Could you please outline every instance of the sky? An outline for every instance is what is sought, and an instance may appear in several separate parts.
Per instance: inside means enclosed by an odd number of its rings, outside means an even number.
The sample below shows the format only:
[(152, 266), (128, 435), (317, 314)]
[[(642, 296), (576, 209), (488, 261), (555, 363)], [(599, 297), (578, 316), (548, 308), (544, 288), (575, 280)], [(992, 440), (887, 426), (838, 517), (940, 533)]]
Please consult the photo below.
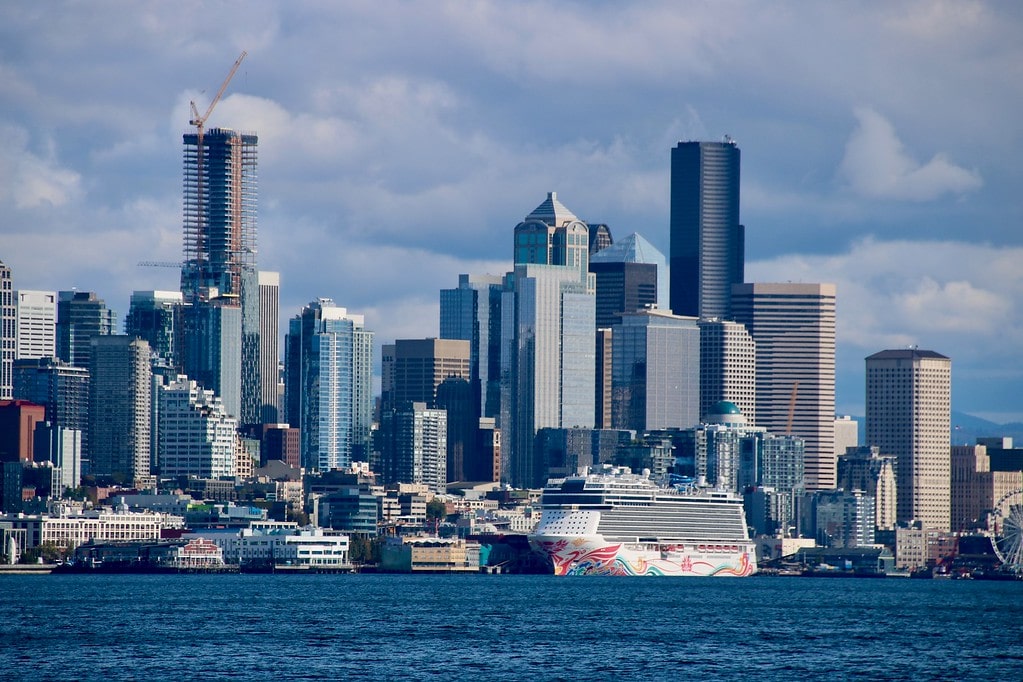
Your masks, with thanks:
[(1001, 2), (826, 3), (650, 0), (646, 2), (254, 2), (44, 2), (0, 4), (0, 259), (12, 268), (15, 289), (94, 290), (124, 319), (132, 290), (178, 289), (177, 269), (139, 266), (139, 261), (181, 261), (182, 134), (189, 131), (190, 100), (204, 112), (243, 49), (248, 54), (207, 123), (259, 134), (258, 267), (281, 272), (282, 325), (312, 299), (326, 296), (364, 318), (379, 342), (438, 335), (438, 290), (456, 287), (459, 273), (502, 274), (511, 266), (513, 227), (552, 192), (582, 220), (608, 223), (617, 239), (637, 231), (668, 255), (670, 150), (678, 141), (735, 138), (742, 152), (741, 215), (746, 228), (746, 281), (834, 282), (838, 291), (836, 405), (840, 414), (864, 414), (864, 357), (880, 350), (917, 345), (953, 358), (953, 409), (1000, 422), (1023, 421), (1023, 128), (1023, 5)]

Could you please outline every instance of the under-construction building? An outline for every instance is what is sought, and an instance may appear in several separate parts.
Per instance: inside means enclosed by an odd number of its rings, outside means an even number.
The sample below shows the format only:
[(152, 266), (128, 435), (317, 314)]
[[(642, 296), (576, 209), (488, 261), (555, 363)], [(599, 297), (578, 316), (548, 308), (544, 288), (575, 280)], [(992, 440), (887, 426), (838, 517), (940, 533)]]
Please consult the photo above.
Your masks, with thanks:
[[(227, 129), (215, 128), (204, 132), (184, 134), (183, 189), (184, 256), (181, 275), (185, 329), (181, 364), (188, 375), (223, 398), (225, 408), (243, 424), (258, 423), (261, 402), (260, 387), (256, 212), (257, 186), (257, 135)], [(239, 309), (240, 335), (233, 334), (234, 324), (223, 324), (228, 309)]]
[(200, 137), (197, 133), (184, 134), (184, 257), (181, 284), (185, 302), (194, 302), (200, 298), (221, 295), (241, 295), (243, 272), (247, 270), (255, 271), (256, 257), (257, 136), (227, 129), (213, 128)]

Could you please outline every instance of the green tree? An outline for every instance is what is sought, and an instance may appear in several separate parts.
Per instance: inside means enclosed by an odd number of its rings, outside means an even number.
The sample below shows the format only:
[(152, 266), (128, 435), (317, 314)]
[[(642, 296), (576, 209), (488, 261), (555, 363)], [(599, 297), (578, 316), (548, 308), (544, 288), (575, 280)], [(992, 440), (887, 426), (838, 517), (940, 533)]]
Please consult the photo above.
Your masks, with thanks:
[(46, 542), (28, 549), (21, 556), (20, 563), (31, 564), (37, 563), (41, 557), (44, 563), (49, 564), (55, 563), (59, 559), (64, 559), (65, 553), (52, 542)]
[(440, 500), (435, 498), (426, 504), (426, 516), (427, 520), (438, 520), (446, 518), (446, 505)]

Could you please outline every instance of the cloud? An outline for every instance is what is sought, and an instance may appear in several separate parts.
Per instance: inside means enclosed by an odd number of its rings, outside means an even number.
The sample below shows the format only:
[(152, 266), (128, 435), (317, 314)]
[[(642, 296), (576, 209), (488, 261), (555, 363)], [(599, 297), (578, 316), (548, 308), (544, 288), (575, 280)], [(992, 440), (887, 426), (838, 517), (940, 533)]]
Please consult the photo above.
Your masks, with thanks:
[(0, 149), (4, 150), (0, 158), (0, 203), (13, 203), (17, 209), (32, 209), (46, 205), (55, 207), (64, 205), (80, 195), (81, 176), (73, 170), (61, 167), (56, 157), (55, 147), (52, 141), (46, 142), (46, 152), (41, 155), (34, 153), (28, 149), (29, 135), (23, 128), (6, 124), (0, 124)]
[(909, 156), (890, 122), (870, 108), (856, 108), (855, 113), (859, 124), (849, 138), (839, 170), (840, 174), (857, 194), (870, 198), (921, 201), (932, 200), (946, 193), (961, 194), (978, 188), (983, 184), (979, 172), (962, 168), (953, 163), (943, 154), (937, 154), (926, 164), (922, 165)]
[(916, 345), (948, 355), (953, 361), (953, 396), (964, 407), (980, 411), (998, 395), (1013, 395), (1023, 377), (1023, 366), (1018, 357), (1018, 348), (1023, 347), (1023, 273), (1017, 265), (1023, 258), (1023, 247), (1004, 247), (958, 241), (918, 241), (858, 239), (846, 252), (829, 255), (792, 255), (747, 263), (746, 281), (785, 281), (834, 282), (837, 286), (837, 319), (838, 399), (846, 412), (862, 410), (863, 380), (863, 357), (884, 349)]
[[(202, 23), (176, 5), (156, 3), (130, 13), (115, 5), (67, 3), (48, 13), (10, 2), (1, 12), (4, 40), (0, 63), (0, 138), (0, 255), (26, 287), (95, 289), (122, 312), (132, 289), (177, 287), (174, 269), (135, 269), (137, 260), (176, 260), (181, 254), (181, 135), (188, 127), (190, 98), (204, 110), (240, 49), (250, 52), (209, 122), (259, 134), (259, 262), (282, 276), (282, 316), (290, 315), (316, 295), (326, 295), (366, 317), (381, 335), (426, 335), (435, 327), (436, 288), (453, 285), (458, 272), (504, 271), (476, 265), (510, 257), (512, 228), (552, 190), (583, 219), (608, 223), (617, 237), (637, 230), (668, 254), (669, 150), (678, 139), (735, 136), (742, 149), (742, 207), (750, 271), (769, 262), (779, 278), (838, 279), (840, 286), (840, 344), (860, 372), (863, 350), (910, 342), (952, 350), (962, 377), (965, 357), (979, 373), (982, 353), (1010, 364), (989, 330), (1002, 314), (1008, 321), (1005, 343), (1013, 342), (1019, 311), (1007, 292), (1017, 291), (1015, 268), (992, 247), (965, 248), (964, 237), (1010, 247), (1021, 245), (1021, 130), (1012, 117), (1023, 105), (1020, 11), (1006, 5), (915, 0), (899, 6), (696, 4), (683, 10), (667, 0), (636, 4), (533, 0), (517, 3), (255, 3), (204, 6)], [(848, 114), (858, 102), (870, 104), (848, 125)], [(883, 232), (889, 241), (863, 241), (864, 234)]]

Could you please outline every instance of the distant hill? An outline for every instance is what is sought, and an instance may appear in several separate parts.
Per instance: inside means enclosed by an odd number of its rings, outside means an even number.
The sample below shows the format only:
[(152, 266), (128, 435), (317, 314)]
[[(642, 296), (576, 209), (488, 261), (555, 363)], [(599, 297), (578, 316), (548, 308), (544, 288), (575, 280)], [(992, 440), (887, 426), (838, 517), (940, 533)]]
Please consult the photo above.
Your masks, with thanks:
[(998, 424), (987, 420), (964, 413), (952, 411), (952, 444), (975, 444), (977, 437), (1012, 437), (1014, 446), (1023, 446), (1023, 423)]
[[(952, 444), (959, 445), (976, 444), (976, 439), (983, 437), (1012, 438), (1014, 447), (1023, 447), (1023, 423), (1016, 422), (1005, 424), (999, 424), (962, 412), (952, 411), (951, 416), (952, 430), (951, 434)], [(865, 419), (862, 415), (851, 417), (858, 422), (859, 439), (860, 443), (865, 443)]]

